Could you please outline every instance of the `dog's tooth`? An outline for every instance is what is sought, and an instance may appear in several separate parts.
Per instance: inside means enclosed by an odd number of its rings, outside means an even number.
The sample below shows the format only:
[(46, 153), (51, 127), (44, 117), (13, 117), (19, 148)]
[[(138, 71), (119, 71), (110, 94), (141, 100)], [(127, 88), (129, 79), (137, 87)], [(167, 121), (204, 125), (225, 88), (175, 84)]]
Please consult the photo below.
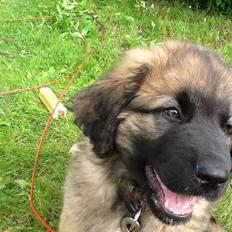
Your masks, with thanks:
[(164, 204), (164, 205), (167, 209), (169, 205), (169, 201), (167, 199)]
[(166, 200), (164, 205), (167, 209), (168, 205), (168, 204)]

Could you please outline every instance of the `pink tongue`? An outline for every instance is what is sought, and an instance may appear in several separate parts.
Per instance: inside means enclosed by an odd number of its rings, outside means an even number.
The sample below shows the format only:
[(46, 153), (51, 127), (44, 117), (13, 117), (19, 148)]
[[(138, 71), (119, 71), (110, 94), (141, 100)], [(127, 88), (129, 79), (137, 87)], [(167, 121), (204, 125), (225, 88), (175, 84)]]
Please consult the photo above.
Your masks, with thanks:
[(178, 194), (173, 192), (165, 186), (159, 178), (157, 175), (157, 177), (164, 194), (164, 207), (169, 211), (175, 214), (182, 215), (184, 215), (192, 213), (193, 209), (194, 206), (197, 200), (197, 197), (193, 196), (186, 196)]

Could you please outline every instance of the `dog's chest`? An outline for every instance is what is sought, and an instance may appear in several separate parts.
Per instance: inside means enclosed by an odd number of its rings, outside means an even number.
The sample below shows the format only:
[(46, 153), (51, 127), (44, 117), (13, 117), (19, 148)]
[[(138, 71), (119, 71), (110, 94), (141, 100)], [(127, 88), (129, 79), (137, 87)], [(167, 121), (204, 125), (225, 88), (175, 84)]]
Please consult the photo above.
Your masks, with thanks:
[[(141, 225), (141, 230), (138, 231), (141, 232), (187, 232), (185, 231), (192, 232), (200, 232), (207, 231), (208, 225), (207, 221), (201, 220), (203, 221), (193, 220), (191, 222), (184, 225), (176, 226), (168, 226), (153, 218), (155, 217), (152, 216), (145, 219)], [(112, 220), (104, 223), (102, 223), (92, 227), (89, 231), (92, 232), (126, 232), (120, 227), (121, 218), (113, 218), (112, 216)]]
[[(195, 211), (191, 220), (187, 223), (183, 225), (169, 226), (164, 224), (154, 217), (154, 215), (150, 212), (144, 213), (141, 217), (141, 230), (138, 232), (187, 232), (203, 232), (208, 231), (209, 225), (209, 217), (207, 213), (205, 213), (206, 207), (203, 203), (200, 203)], [(116, 211), (114, 212), (110, 211), (106, 212), (107, 211), (105, 208), (104, 212), (101, 210), (98, 215), (104, 215), (104, 218), (98, 218), (96, 217), (89, 220), (89, 225), (94, 221), (99, 222), (94, 225), (87, 231), (94, 232), (125, 232), (121, 227), (121, 223), (123, 218), (124, 212), (120, 211)]]

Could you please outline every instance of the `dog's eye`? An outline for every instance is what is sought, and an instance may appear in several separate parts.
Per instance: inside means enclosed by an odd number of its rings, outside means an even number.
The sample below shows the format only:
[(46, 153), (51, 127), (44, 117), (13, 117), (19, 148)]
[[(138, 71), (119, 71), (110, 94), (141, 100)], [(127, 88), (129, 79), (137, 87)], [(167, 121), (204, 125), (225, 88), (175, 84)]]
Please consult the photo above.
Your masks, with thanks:
[(231, 118), (229, 118), (228, 122), (227, 120), (226, 128), (228, 135), (232, 135), (232, 116)]
[(173, 107), (170, 107), (165, 109), (162, 111), (166, 114), (165, 115), (172, 119), (175, 119), (180, 120), (181, 118), (181, 116), (179, 110)]

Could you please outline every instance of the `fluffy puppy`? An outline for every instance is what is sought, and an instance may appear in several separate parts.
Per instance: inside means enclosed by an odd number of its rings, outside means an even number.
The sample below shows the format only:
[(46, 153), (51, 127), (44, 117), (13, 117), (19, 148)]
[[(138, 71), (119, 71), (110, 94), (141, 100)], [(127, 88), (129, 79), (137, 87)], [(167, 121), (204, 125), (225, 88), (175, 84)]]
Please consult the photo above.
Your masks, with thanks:
[(77, 93), (73, 108), (76, 118), (77, 125), (81, 127), (86, 137), (78, 144), (73, 146), (72, 150), (73, 156), (72, 163), (65, 184), (64, 205), (60, 223), (60, 232), (119, 232), (132, 231), (122, 223), (125, 217), (133, 217), (141, 211), (138, 221), (140, 229), (133, 231), (150, 232), (216, 232), (223, 231), (212, 218), (211, 209), (213, 205), (223, 194), (227, 187), (231, 170), (232, 100), (232, 72), (230, 67), (215, 53), (206, 48), (188, 42), (176, 41), (169, 41), (150, 48), (138, 48), (128, 51), (121, 61), (120, 65), (92, 86)]

